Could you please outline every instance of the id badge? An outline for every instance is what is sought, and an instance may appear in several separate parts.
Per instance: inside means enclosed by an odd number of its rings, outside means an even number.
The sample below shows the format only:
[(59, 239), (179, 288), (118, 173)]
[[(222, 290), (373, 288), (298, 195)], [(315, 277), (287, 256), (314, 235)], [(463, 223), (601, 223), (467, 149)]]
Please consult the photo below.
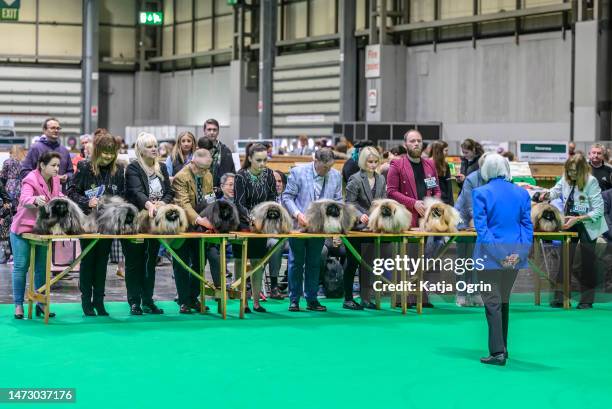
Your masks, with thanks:
[(205, 195), (204, 199), (207, 204), (210, 204), (215, 202), (216, 201), (216, 197), (214, 193), (209, 194)]
[(588, 206), (585, 204), (576, 204), (572, 207), (571, 212), (579, 215), (583, 215), (587, 213), (588, 213)]
[(432, 189), (437, 187), (438, 186), (437, 181), (435, 177), (432, 177), (424, 179), (425, 184), (427, 189)]
[(90, 199), (94, 198), (98, 198), (102, 196), (103, 195), (105, 190), (105, 186), (103, 185), (85, 191), (85, 195)]

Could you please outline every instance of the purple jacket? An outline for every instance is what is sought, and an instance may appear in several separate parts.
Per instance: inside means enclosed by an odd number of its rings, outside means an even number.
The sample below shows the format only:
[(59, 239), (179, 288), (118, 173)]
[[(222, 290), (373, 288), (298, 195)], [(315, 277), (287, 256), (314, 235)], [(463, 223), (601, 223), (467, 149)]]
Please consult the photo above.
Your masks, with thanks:
[(67, 174), (69, 179), (73, 176), (74, 170), (69, 152), (66, 147), (63, 146), (56, 142), (49, 141), (44, 135), (39, 140), (29, 148), (27, 155), (21, 164), (21, 169), (20, 173), (22, 180), (32, 170), (37, 168), (37, 164), (40, 157), (47, 151), (54, 151), (60, 154), (61, 158), (60, 162), (59, 175)]

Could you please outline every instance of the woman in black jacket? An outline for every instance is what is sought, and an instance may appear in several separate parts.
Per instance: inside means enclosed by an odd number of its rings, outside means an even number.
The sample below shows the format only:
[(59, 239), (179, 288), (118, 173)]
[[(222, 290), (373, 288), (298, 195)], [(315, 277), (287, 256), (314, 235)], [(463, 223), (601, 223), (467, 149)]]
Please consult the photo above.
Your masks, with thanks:
[[(103, 195), (118, 196), (124, 196), (125, 190), (124, 168), (117, 164), (117, 156), (120, 145), (116, 139), (104, 129), (96, 131), (93, 141), (93, 150), (90, 158), (79, 162), (77, 166), (77, 171), (68, 188), (68, 195), (87, 214), (97, 207), (99, 200)], [(84, 256), (80, 264), (80, 276), (79, 287), (81, 291), (82, 307), (85, 316), (108, 316), (103, 303), (107, 268), (112, 242), (112, 240), (99, 240), (88, 254)], [(85, 249), (92, 241), (88, 239), (80, 239), (81, 249)]]
[(484, 152), (482, 145), (472, 139), (468, 138), (462, 142), (461, 147), (462, 154), (460, 172), (456, 175), (456, 179), (460, 192), (466, 176), (479, 169), (478, 161)]
[[(150, 216), (154, 216), (158, 207), (172, 202), (174, 196), (165, 164), (160, 163), (157, 148), (157, 140), (153, 134), (142, 132), (138, 136), (135, 146), (137, 159), (128, 166), (126, 172), (126, 198), (140, 210), (146, 209)], [(124, 249), (126, 264), (125, 278), (131, 315), (140, 315), (144, 312), (154, 314), (163, 314), (163, 310), (157, 307), (153, 301), (156, 262), (160, 244), (156, 239), (146, 239), (142, 242), (138, 242), (127, 240)]]
[[(242, 167), (235, 176), (235, 203), (239, 213), (241, 230), (249, 231), (251, 226), (250, 213), (256, 205), (266, 201), (276, 201), (277, 196), (276, 181), (272, 170), (267, 167), (267, 147), (260, 143), (256, 143), (246, 148), (246, 157)], [(259, 299), (262, 283), (263, 267), (252, 275), (251, 280), (252, 295), (254, 310), (258, 312), (267, 312), (259, 303)], [(249, 240), (248, 254), (252, 265), (257, 265), (256, 260), (262, 258), (266, 251), (267, 239), (259, 239)], [(236, 266), (236, 276), (241, 277), (241, 265), (240, 261), (242, 246), (235, 246), (233, 250), (237, 261)], [(245, 306), (245, 312), (251, 312), (247, 302)]]
[(431, 158), (434, 162), (439, 181), (441, 193), (441, 200), (446, 204), (452, 206), (454, 205), (454, 201), (452, 185), (452, 177), (449, 165), (446, 160), (448, 153), (448, 143), (444, 141), (434, 141), (431, 145)]

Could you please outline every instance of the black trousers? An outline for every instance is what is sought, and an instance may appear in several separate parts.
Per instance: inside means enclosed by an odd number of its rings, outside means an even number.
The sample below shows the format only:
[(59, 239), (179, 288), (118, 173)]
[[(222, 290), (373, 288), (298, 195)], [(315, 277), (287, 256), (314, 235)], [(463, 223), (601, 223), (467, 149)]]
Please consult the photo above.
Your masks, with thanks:
[[(94, 302), (103, 300), (105, 291), (105, 286), (108, 261), (113, 240), (103, 239), (97, 242), (87, 255), (84, 256), (80, 263), (80, 267), (79, 288), (81, 292), (82, 300), (91, 302), (93, 297)], [(81, 239), (80, 242), (82, 252), (93, 240)]]
[[(597, 277), (596, 264), (597, 255), (595, 250), (596, 240), (591, 240), (584, 226), (581, 223), (576, 225), (570, 230), (578, 233), (578, 238), (571, 238), (569, 253), (569, 268), (573, 275), (579, 280), (581, 296), (579, 302), (591, 304), (594, 302)], [(578, 242), (580, 242), (581, 258), (581, 268), (578, 275), (573, 269), (574, 256), (577, 249)], [(563, 263), (560, 263), (558, 273), (555, 280), (557, 284), (563, 283)], [(563, 291), (557, 290), (554, 295), (554, 302), (563, 302)]]
[[(365, 268), (361, 267), (358, 261), (347, 248), (347, 260), (343, 278), (344, 290), (344, 296), (346, 301), (353, 300), (353, 284), (356, 271), (359, 271), (360, 295), (362, 301), (367, 302), (371, 301), (372, 287), (372, 278), (369, 273)], [(361, 255), (366, 262), (371, 265), (374, 257), (374, 240), (369, 238), (350, 238), (349, 241), (351, 244)]]
[(503, 353), (507, 351), (507, 344), (509, 317), (509, 300), (512, 289), (519, 270), (509, 269), (503, 270), (486, 270), (479, 272), (479, 276), (485, 283), (491, 285), (491, 291), (481, 291), (481, 296), (484, 303), (486, 317), (488, 325), (488, 341), (489, 351), (491, 355)]
[[(173, 259), (173, 268), (179, 304), (194, 305), (200, 294), (200, 287), (201, 283), (199, 279), (194, 276), (181, 266), (176, 259)], [(195, 271), (200, 273), (199, 246), (199, 239), (186, 239), (183, 245), (174, 251), (181, 260)]]
[(127, 291), (128, 304), (146, 305), (153, 302), (153, 295), (155, 283), (155, 271), (158, 253), (160, 245), (158, 241), (154, 239), (145, 239), (143, 243), (135, 243), (129, 240), (122, 240), (123, 247), (123, 251), (125, 258), (125, 279)]

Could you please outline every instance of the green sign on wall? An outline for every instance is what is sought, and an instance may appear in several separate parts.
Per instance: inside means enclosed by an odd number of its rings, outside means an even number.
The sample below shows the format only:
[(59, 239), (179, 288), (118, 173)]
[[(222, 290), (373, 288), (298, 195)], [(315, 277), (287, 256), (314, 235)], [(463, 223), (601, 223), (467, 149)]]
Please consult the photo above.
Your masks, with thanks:
[(143, 25), (162, 25), (163, 23), (163, 13), (161, 12), (140, 12), (139, 15), (139, 23)]
[(0, 0), (0, 20), (7, 20), (11, 21), (18, 20), (19, 14), (20, 0)]

